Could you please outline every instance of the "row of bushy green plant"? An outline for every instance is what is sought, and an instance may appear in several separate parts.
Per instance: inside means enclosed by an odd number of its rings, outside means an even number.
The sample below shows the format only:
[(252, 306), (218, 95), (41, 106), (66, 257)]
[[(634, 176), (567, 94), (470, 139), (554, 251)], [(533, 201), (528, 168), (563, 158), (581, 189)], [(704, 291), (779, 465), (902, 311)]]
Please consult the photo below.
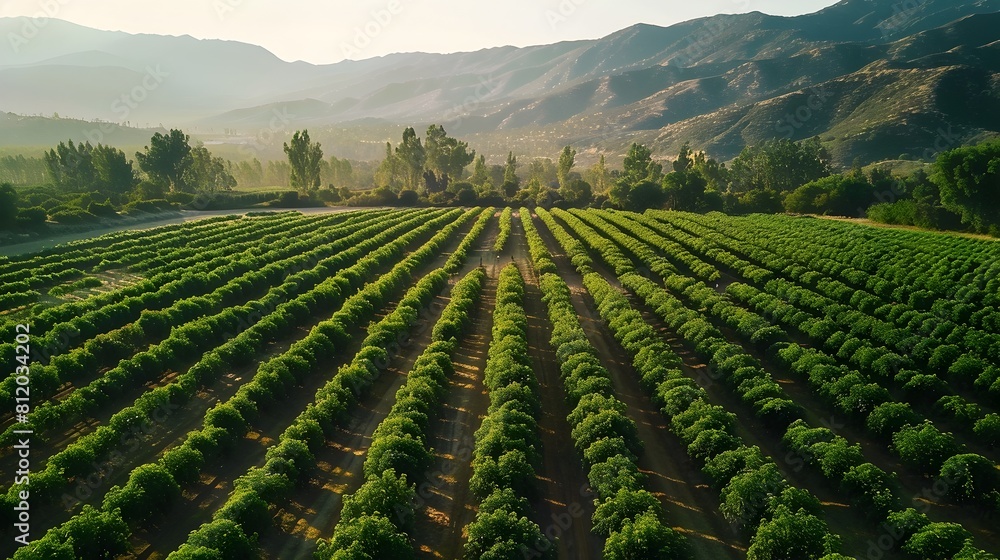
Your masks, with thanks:
[[(841, 558), (834, 554), (839, 547), (839, 537), (831, 533), (820, 516), (820, 504), (812, 494), (789, 484), (780, 473), (776, 464), (756, 447), (747, 447), (736, 433), (737, 417), (723, 407), (711, 404), (704, 389), (677, 369), (680, 359), (631, 305), (623, 294), (612, 286), (599, 274), (583, 267), (584, 284), (596, 303), (600, 314), (629, 353), (644, 386), (669, 422), (671, 429), (687, 448), (689, 456), (700, 466), (720, 491), (723, 516), (751, 538), (748, 559), (754, 560), (783, 558), (794, 559)], [(576, 232), (586, 245), (599, 246), (600, 235), (578, 220)], [(539, 210), (540, 215), (558, 239), (571, 236), (549, 213)], [(634, 267), (622, 260), (616, 260), (620, 277), (635, 275)], [(729, 344), (719, 340), (715, 348), (705, 348), (706, 353), (714, 353)], [(571, 251), (587, 251), (583, 245), (563, 247), (571, 257)]]
[[(415, 267), (430, 260), (460, 225), (473, 216), (473, 212), (453, 210), (391, 241), (376, 239), (376, 249), (323, 284), (323, 291), (314, 290), (277, 308), (282, 317), (268, 316), (272, 320), (256, 323), (270, 332), (287, 332), (288, 323), (311, 317), (320, 298), (342, 302), (339, 309), (330, 319), (315, 325), (306, 337), (296, 342), (285, 352), (262, 363), (250, 381), (242, 385), (233, 397), (217, 404), (205, 413), (202, 429), (191, 432), (180, 446), (173, 448), (156, 462), (135, 467), (125, 485), (112, 488), (105, 496), (102, 511), (122, 519), (132, 528), (142, 526), (180, 500), (180, 485), (197, 482), (200, 471), (209, 459), (218, 457), (234, 447), (265, 409), (279, 405), (286, 395), (306, 377), (315, 373), (320, 362), (331, 357), (350, 340), (349, 330), (371, 316), (409, 279)], [(211, 374), (218, 377), (229, 364), (245, 364), (252, 360), (257, 346), (248, 338), (222, 352), (218, 349), (209, 352), (210, 358), (189, 369), (184, 380), (143, 395), (140, 400), (151, 407), (162, 406), (179, 394), (190, 396), (196, 390), (199, 376)], [(114, 429), (125, 430), (132, 424), (149, 418), (148, 411), (136, 409), (119, 412), (109, 424), (96, 431), (88, 443), (94, 445), (116, 439)], [(20, 548), (15, 558), (34, 558), (40, 542), (62, 543), (67, 541), (66, 529), (60, 525), (30, 546)], [(408, 245), (438, 229), (437, 234), (375, 281), (370, 281), (379, 268), (398, 259)], [(359, 386), (367, 372), (357, 372), (343, 381)], [(117, 548), (106, 551), (105, 556), (125, 552), (126, 543), (118, 543)], [(38, 474), (32, 480), (32, 490), (37, 491)], [(348, 297), (350, 287), (361, 290)], [(245, 557), (236, 552), (234, 558)]]
[(626, 406), (615, 395), (610, 374), (601, 363), (599, 354), (587, 338), (571, 301), (568, 285), (554, 270), (554, 263), (527, 210), (522, 207), (520, 215), (536, 269), (541, 271), (540, 286), (553, 329), (550, 342), (558, 359), (568, 405), (573, 410), (568, 417), (575, 446), (588, 471), (588, 480), (597, 497), (595, 501), (597, 508), (593, 517), (593, 532), (606, 540), (603, 556), (607, 559), (646, 558), (670, 559), (687, 557), (686, 543), (683, 536), (669, 527), (657, 498), (642, 487), (645, 477), (638, 469), (637, 458), (643, 448), (635, 422), (626, 415)]
[[(645, 300), (665, 321), (710, 361), (713, 372), (722, 378), (769, 425), (785, 432), (784, 442), (803, 463), (813, 465), (876, 523), (897, 523), (900, 517), (916, 514), (904, 512), (892, 488), (890, 475), (865, 460), (860, 448), (824, 428), (811, 428), (800, 418), (802, 411), (752, 358), (737, 345), (728, 344), (724, 336), (699, 313), (690, 309), (653, 282), (636, 274), (626, 274), (620, 278), (623, 284)], [(796, 344), (783, 342), (786, 334), (755, 314), (739, 308), (702, 283), (670, 272), (661, 273), (668, 288), (690, 300), (692, 309), (708, 309), (753, 344), (781, 355), (786, 350), (804, 351)], [(842, 404), (842, 412), (866, 420), (871, 409), (891, 405), (888, 391), (875, 384), (864, 385), (864, 379), (848, 372), (819, 374), (814, 360), (805, 365), (791, 368), (807, 376), (821, 394)], [(990, 461), (978, 455), (957, 453), (949, 459), (936, 462), (933, 469), (941, 468), (940, 479), (950, 481), (949, 494), (968, 502), (975, 494), (987, 500), (995, 500), (997, 478)], [(915, 542), (900, 541), (900, 549), (914, 557), (922, 557), (934, 546), (943, 546), (953, 554), (974, 551), (970, 534), (958, 524), (925, 524)], [(904, 461), (912, 461), (937, 446), (947, 455), (947, 449), (958, 450), (951, 437), (926, 424), (921, 427), (905, 424), (892, 438)], [(801, 435), (803, 430), (818, 435), (821, 445), (804, 444)], [(662, 271), (653, 261), (663, 258), (644, 252), (643, 264)], [(608, 228), (606, 223), (599, 230), (618, 241), (623, 233)], [(946, 542), (930, 545), (931, 535), (947, 535)], [(633, 247), (644, 243), (633, 237), (626, 241)], [(596, 227), (601, 222), (596, 216), (588, 216)], [(583, 230), (583, 235), (593, 234), (594, 230)], [(705, 350), (717, 348), (713, 354)]]
[(537, 419), (540, 412), (538, 385), (528, 352), (527, 335), (527, 318), (523, 306), (525, 284), (518, 267), (512, 263), (501, 271), (497, 288), (491, 341), (484, 373), (484, 384), (489, 395), (490, 405), (480, 427), (476, 432), (472, 463), (473, 473), (469, 482), (470, 491), (480, 502), (476, 517), (465, 529), (467, 540), (464, 549), (464, 557), (469, 560), (485, 558), (540, 557), (549, 558), (553, 552), (537, 523), (529, 519), (531, 511), (529, 500), (537, 496), (536, 467), (540, 460), (540, 439)]
[(499, 219), (499, 229), (493, 248), (494, 253), (500, 253), (506, 245), (511, 232), (512, 220), (512, 208), (506, 207), (502, 212)]
[(431, 343), (417, 359), (407, 376), (406, 384), (395, 394), (395, 401), (387, 416), (374, 431), (363, 469), (365, 481), (357, 491), (344, 497), (340, 519), (329, 541), (320, 541), (315, 557), (319, 559), (337, 558), (342, 560), (378, 557), (406, 559), (416, 557), (407, 535), (412, 531), (417, 484), (421, 481), (431, 460), (427, 429), (430, 419), (441, 406), (441, 400), (447, 387), (447, 379), (453, 372), (452, 356), (479, 300), (486, 280), (485, 270), (477, 267), (452, 287), (449, 303), (432, 329)]

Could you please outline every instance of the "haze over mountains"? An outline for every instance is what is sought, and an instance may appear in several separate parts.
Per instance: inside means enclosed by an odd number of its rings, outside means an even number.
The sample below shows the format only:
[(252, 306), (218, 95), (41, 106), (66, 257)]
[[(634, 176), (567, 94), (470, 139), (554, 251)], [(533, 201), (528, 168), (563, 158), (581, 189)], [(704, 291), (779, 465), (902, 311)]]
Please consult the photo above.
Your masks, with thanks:
[[(1000, 133), (1000, 0), (845, 0), (820, 12), (792, 18), (753, 13), (703, 18), (668, 27), (636, 25), (603, 38), (523, 48), (505, 47), (455, 54), (411, 53), (326, 65), (282, 61), (261, 47), (235, 42), (100, 31), (53, 19), (33, 39), (0, 49), (0, 111), (126, 122), (253, 134), (280, 119), (282, 130), (355, 127), (355, 138), (384, 142), (385, 127), (443, 123), (449, 132), (503, 151), (522, 141), (529, 152), (573, 142), (579, 148), (621, 153), (630, 141), (642, 141), (661, 151), (674, 150), (685, 141), (727, 160), (746, 144), (779, 137), (798, 139), (819, 135), (840, 164), (930, 155), (944, 147)], [(0, 145), (55, 143), (36, 127), (11, 116), (0, 120)], [(0, 38), (23, 34), (24, 18), (0, 18)]]

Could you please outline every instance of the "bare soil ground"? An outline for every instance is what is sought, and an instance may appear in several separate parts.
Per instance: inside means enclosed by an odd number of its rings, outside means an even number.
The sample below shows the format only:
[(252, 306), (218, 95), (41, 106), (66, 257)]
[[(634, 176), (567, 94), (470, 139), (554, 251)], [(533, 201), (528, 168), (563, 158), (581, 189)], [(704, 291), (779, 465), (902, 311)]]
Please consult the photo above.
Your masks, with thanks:
[[(707, 479), (689, 459), (682, 443), (670, 432), (665, 419), (641, 388), (630, 358), (601, 318), (592, 299), (583, 287), (582, 278), (568, 260), (559, 245), (540, 221), (536, 220), (536, 225), (554, 259), (560, 274), (571, 290), (571, 299), (590, 342), (594, 345), (612, 376), (615, 392), (628, 408), (628, 414), (636, 423), (645, 448), (639, 463), (640, 470), (647, 475), (646, 487), (660, 499), (668, 519), (674, 528), (687, 536), (693, 552), (693, 558), (708, 560), (746, 558), (746, 542), (720, 514), (718, 492), (709, 487)], [(705, 365), (689, 358), (685, 363), (685, 371), (696, 379)], [(615, 276), (604, 276), (619, 289)]]
[[(251, 467), (261, 465), (267, 449), (276, 442), (281, 433), (314, 399), (315, 393), (341, 365), (348, 363), (360, 349), (364, 336), (356, 336), (337, 358), (319, 367), (325, 373), (308, 378), (304, 386), (297, 388), (278, 407), (261, 411), (259, 420), (253, 423), (252, 431), (236, 444), (236, 448), (223, 460), (204, 466), (200, 483), (194, 488), (185, 489), (183, 502), (174, 507), (160, 522), (136, 532), (132, 537), (133, 558), (159, 560), (177, 548), (187, 540), (188, 533), (211, 519), (212, 514), (223, 505), (232, 489), (233, 481)], [(408, 368), (400, 370), (401, 365), (397, 365), (385, 371), (362, 402), (362, 407), (369, 405), (371, 416), (387, 413), (396, 389), (389, 390), (385, 385), (399, 387)], [(429, 263), (414, 271), (414, 284), (424, 274), (443, 265), (451, 253), (471, 227), (473, 221), (469, 221), (454, 234), (447, 249)], [(401, 350), (403, 359), (413, 353), (413, 360), (419, 353), (418, 344), (412, 344)], [(398, 302), (394, 301), (383, 306), (375, 320), (395, 307)], [(358, 431), (364, 429), (369, 422), (360, 414), (360, 420), (355, 426)], [(431, 314), (426, 317), (433, 325), (433, 315), (441, 312), (441, 307), (431, 307)], [(372, 395), (381, 395), (377, 402), (388, 401), (388, 406), (378, 405), (370, 399)], [(378, 425), (376, 420), (367, 435)], [(401, 360), (397, 357), (393, 363), (400, 364)]]
[[(887, 448), (886, 444), (875, 439), (863, 429), (815, 395), (805, 380), (781, 366), (758, 349), (741, 341), (739, 336), (731, 328), (706, 314), (707, 318), (731, 341), (741, 345), (745, 351), (755, 357), (781, 386), (791, 399), (804, 409), (806, 421), (813, 426), (829, 428), (852, 443), (859, 444), (866, 459), (884, 471), (896, 474), (904, 507), (913, 507), (927, 514), (932, 521), (953, 522), (961, 524), (974, 535), (976, 545), (986, 550), (1000, 550), (1000, 533), (994, 516), (975, 506), (961, 506), (949, 503), (943, 492), (935, 488), (936, 479), (916, 472), (904, 464)], [(969, 447), (970, 452), (978, 453), (992, 460), (996, 460), (996, 451), (988, 448), (958, 432), (957, 427), (946, 422), (935, 422), (943, 431), (951, 431), (958, 441)], [(722, 276), (719, 282), (726, 285), (736, 281), (753, 284), (727, 267), (712, 259), (704, 259), (718, 268)], [(787, 331), (792, 341), (808, 348), (811, 342), (801, 333)], [(893, 397), (901, 401), (899, 391), (892, 391)], [(680, 268), (684, 268), (683, 263), (673, 262)]]
[(844, 544), (843, 550), (845, 554), (862, 557), (866, 554), (868, 544), (875, 541), (880, 535), (862, 515), (852, 509), (836, 490), (830, 487), (821, 474), (803, 466), (781, 444), (781, 435), (767, 428), (756, 416), (751, 408), (736, 397), (734, 393), (707, 374), (707, 366), (686, 343), (683, 339), (670, 329), (646, 306), (642, 300), (621, 287), (610, 270), (595, 257), (595, 269), (629, 297), (633, 307), (641, 312), (646, 322), (656, 328), (683, 361), (682, 371), (700, 384), (707, 392), (711, 403), (719, 405), (736, 414), (740, 421), (737, 425), (737, 433), (747, 445), (757, 445), (767, 455), (773, 458), (781, 473), (790, 484), (809, 491), (820, 500), (831, 531), (841, 536)]
[(542, 444), (542, 464), (537, 472), (542, 498), (534, 504), (536, 517), (544, 535), (554, 544), (560, 559), (598, 559), (604, 543), (592, 534), (593, 496), (582, 464), (569, 436), (571, 429), (567, 419), (570, 410), (567, 406), (557, 358), (550, 344), (552, 328), (531, 261), (523, 228), (519, 216), (515, 213), (507, 253), (512, 255), (526, 282), (524, 307), (528, 318), (528, 344), (535, 372), (540, 385), (542, 412), (539, 422)]
[(474, 519), (476, 512), (468, 483), (472, 473), (471, 460), (474, 443), (474, 432), (478, 429), (489, 405), (489, 399), (482, 381), (491, 334), (493, 309), (495, 304), (496, 280), (495, 256), (491, 252), (498, 228), (494, 220), (486, 230), (475, 252), (470, 253), (469, 263), (487, 265), (488, 277), (479, 307), (475, 310), (470, 327), (452, 358), (455, 373), (449, 380), (448, 391), (438, 416), (432, 419), (429, 428), (429, 442), (434, 452), (434, 458), (426, 477), (426, 484), (419, 485), (415, 525), (412, 537), (420, 557), (450, 560), (461, 558), (465, 527)]

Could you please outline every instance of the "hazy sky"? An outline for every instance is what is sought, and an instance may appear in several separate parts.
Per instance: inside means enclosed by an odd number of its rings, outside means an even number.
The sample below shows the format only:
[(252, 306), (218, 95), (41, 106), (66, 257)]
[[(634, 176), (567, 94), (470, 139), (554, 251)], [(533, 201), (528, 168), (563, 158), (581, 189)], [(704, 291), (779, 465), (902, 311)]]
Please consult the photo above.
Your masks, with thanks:
[(53, 17), (100, 29), (235, 40), (261, 45), (285, 60), (304, 60), (315, 63), (331, 63), (347, 58), (358, 59), (409, 51), (442, 52), (469, 51), (493, 46), (545, 44), (562, 40), (597, 38), (638, 22), (666, 25), (706, 15), (758, 11), (778, 15), (795, 15), (815, 11), (836, 2), (832, 0), (511, 0), (496, 1), (461, 0), (0, 0), (0, 16), (32, 16)]

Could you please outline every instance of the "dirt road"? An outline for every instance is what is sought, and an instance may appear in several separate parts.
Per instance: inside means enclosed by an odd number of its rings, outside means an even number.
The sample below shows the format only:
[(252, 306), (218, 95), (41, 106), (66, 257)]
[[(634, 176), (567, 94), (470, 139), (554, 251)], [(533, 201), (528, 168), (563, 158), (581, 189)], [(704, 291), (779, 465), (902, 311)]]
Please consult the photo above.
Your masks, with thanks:
[[(311, 558), (316, 548), (318, 539), (330, 537), (340, 517), (343, 496), (357, 490), (363, 482), (363, 466), (372, 435), (380, 422), (386, 417), (394, 402), (396, 393), (406, 380), (406, 376), (415, 361), (430, 342), (432, 328), (449, 300), (441, 295), (421, 316), (419, 325), (414, 328), (408, 341), (360, 404), (348, 413), (351, 419), (348, 425), (338, 429), (335, 435), (327, 439), (326, 445), (316, 454), (316, 468), (305, 485), (297, 489), (291, 498), (278, 511), (274, 518), (276, 529), (267, 532), (261, 538), (262, 558), (280, 560), (295, 558)], [(492, 244), (491, 230), (489, 226), (474, 246), (460, 272), (453, 277), (451, 285), (480, 264), (480, 259)], [(445, 407), (455, 398), (455, 385), (462, 385), (453, 378)], [(430, 268), (442, 265), (449, 254), (443, 252)], [(431, 436), (430, 441), (436, 450), (441, 445)], [(456, 362), (457, 378), (462, 376), (460, 364)]]
[[(636, 423), (645, 448), (639, 462), (640, 470), (647, 475), (646, 487), (660, 499), (672, 528), (687, 535), (695, 560), (741, 559), (746, 557), (746, 542), (719, 513), (718, 493), (709, 487), (706, 478), (688, 458), (682, 443), (669, 431), (664, 418), (642, 389), (630, 358), (600, 317), (592, 299), (583, 287), (582, 279), (544, 224), (536, 218), (536, 226), (553, 257), (560, 275), (567, 283), (571, 292), (571, 299), (589, 340), (599, 352), (602, 362), (611, 374), (616, 395), (628, 408), (628, 414)], [(695, 376), (704, 365), (692, 360), (685, 365), (690, 375)], [(609, 281), (618, 288), (617, 278), (605, 275)]]
[(558, 361), (550, 344), (552, 328), (532, 264), (520, 217), (515, 213), (508, 251), (526, 279), (524, 305), (528, 320), (528, 344), (534, 370), (540, 385), (542, 412), (539, 422), (542, 444), (542, 464), (538, 472), (541, 499), (535, 505), (536, 520), (547, 538), (554, 542), (560, 559), (598, 559), (603, 546), (602, 539), (593, 535), (591, 518), (595, 509), (585, 470), (569, 436), (571, 428), (566, 418), (570, 411), (566, 403)]
[(450, 559), (461, 558), (464, 540), (463, 528), (474, 519), (476, 512), (468, 483), (472, 473), (471, 462), (475, 430), (479, 427), (489, 405), (489, 400), (482, 380), (491, 333), (497, 274), (494, 266), (496, 258), (491, 249), (498, 229), (494, 220), (486, 230), (475, 252), (470, 253), (469, 262), (478, 265), (481, 259), (488, 272), (488, 277), (479, 306), (471, 318), (473, 322), (452, 358), (455, 373), (449, 380), (448, 390), (438, 417), (432, 419), (428, 429), (429, 443), (434, 449), (434, 457), (426, 477), (426, 484), (420, 486), (413, 539), (421, 558)]

